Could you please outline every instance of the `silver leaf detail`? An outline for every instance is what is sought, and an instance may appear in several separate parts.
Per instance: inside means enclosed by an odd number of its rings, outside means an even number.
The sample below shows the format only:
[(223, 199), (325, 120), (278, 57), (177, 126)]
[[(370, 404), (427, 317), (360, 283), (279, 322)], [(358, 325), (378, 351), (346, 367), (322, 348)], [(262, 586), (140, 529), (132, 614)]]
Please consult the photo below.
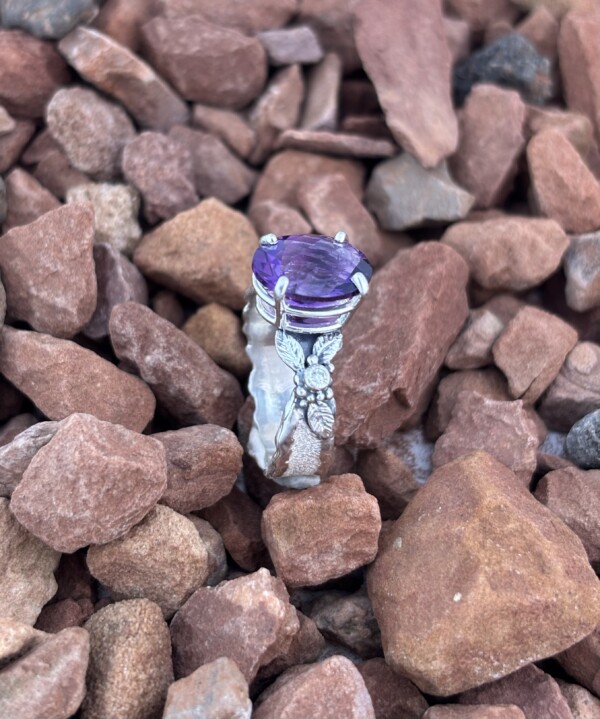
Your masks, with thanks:
[(278, 330), (276, 334), (276, 348), (279, 355), (286, 365), (297, 371), (303, 369), (305, 365), (305, 356), (301, 345), (293, 337), (282, 330)]
[(342, 347), (343, 340), (341, 332), (335, 332), (319, 336), (314, 345), (313, 352), (318, 358), (321, 363), (329, 362)]
[(315, 435), (322, 439), (328, 439), (333, 436), (334, 416), (333, 412), (327, 404), (322, 402), (310, 403), (307, 410), (307, 421), (310, 428)]

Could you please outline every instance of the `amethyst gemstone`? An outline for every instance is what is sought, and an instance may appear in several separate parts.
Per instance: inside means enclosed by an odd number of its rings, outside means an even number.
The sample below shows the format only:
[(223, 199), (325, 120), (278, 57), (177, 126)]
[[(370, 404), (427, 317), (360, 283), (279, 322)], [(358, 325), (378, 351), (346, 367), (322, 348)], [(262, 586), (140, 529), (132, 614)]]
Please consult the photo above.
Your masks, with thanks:
[(359, 271), (370, 281), (373, 270), (364, 254), (348, 243), (338, 243), (332, 237), (317, 235), (289, 235), (280, 237), (275, 245), (261, 245), (255, 252), (252, 265), (253, 272), (262, 285), (272, 293), (279, 278), (284, 275), (288, 278), (289, 284), (286, 293), (286, 300), (290, 308), (311, 309), (319, 309), (330, 308), (337, 303), (350, 299), (358, 294), (358, 290), (350, 278)]

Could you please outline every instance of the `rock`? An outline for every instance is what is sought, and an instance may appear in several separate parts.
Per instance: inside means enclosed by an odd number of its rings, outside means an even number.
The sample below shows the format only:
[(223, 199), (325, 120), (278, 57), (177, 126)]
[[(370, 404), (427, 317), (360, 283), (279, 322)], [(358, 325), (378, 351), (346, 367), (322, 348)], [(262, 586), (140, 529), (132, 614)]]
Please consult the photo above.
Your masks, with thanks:
[(239, 317), (227, 307), (214, 303), (209, 303), (196, 311), (183, 325), (182, 330), (195, 342), (219, 365), (236, 376), (242, 378), (248, 375), (251, 368), (251, 364), (245, 349), (246, 339), (242, 332), (242, 325)]
[(88, 672), (88, 688), (81, 712), (82, 719), (136, 719), (159, 717), (164, 705), (168, 688), (173, 680), (169, 631), (158, 606), (145, 598), (120, 602), (104, 607), (94, 614), (85, 626), (90, 636), (90, 662)]
[(420, 719), (429, 705), (414, 684), (404, 677), (393, 672), (382, 658), (374, 658), (363, 662), (358, 662), (356, 666), (364, 681), (372, 700), (376, 719), (395, 719), (400, 716), (406, 719)]
[(255, 133), (243, 115), (234, 111), (215, 108), (206, 105), (196, 104), (193, 111), (193, 121), (195, 125), (219, 138), (241, 158), (248, 158), (254, 147), (255, 141)]
[[(37, 419), (34, 415), (27, 413), (22, 413), (14, 416), (3, 424), (0, 430), (0, 448), (8, 444), (19, 434), (29, 427), (37, 423)], [(12, 387), (10, 384), (3, 380), (7, 387)], [(21, 396), (15, 388), (15, 392), (19, 396)]]
[(110, 318), (109, 329), (112, 346), (117, 356), (129, 366), (134, 368), (152, 389), (162, 409), (179, 422), (185, 424), (211, 423), (231, 427), (243, 400), (238, 382), (228, 373), (218, 367), (199, 346), (169, 322), (161, 318), (148, 308), (133, 302), (125, 302), (114, 308)]
[(339, 132), (317, 131), (298, 129), (290, 129), (283, 132), (278, 139), (277, 148), (293, 148), (313, 152), (359, 158), (372, 158), (391, 157), (396, 154), (397, 148), (394, 143), (386, 139), (371, 138), (355, 134)]
[[(458, 141), (458, 126), (451, 99), (450, 76), (451, 57), (445, 39), (441, 7), (435, 0), (429, 0), (416, 6), (408, 0), (397, 2), (390, 0), (367, 0), (356, 5), (355, 12), (355, 35), (356, 45), (365, 70), (375, 86), (388, 126), (399, 145), (412, 155), (426, 168), (433, 168), (455, 151)], [(396, 72), (401, 65), (403, 73)]]
[(507, 0), (449, 0), (448, 4), (450, 9), (461, 18), (468, 22), (471, 27), (476, 31), (480, 31), (484, 30), (490, 26), (500, 22), (512, 22), (518, 16), (518, 12), (512, 4)]
[(600, 715), (600, 699), (596, 698), (588, 691), (582, 687), (575, 684), (568, 683), (559, 679), (557, 681), (561, 692), (568, 704), (574, 719), (597, 719)]
[(24, 472), (39, 449), (47, 444), (54, 435), (60, 426), (60, 422), (39, 422), (24, 429), (11, 441), (0, 448), (0, 495), (10, 497), (12, 493), (20, 481)]
[(169, 137), (187, 147), (192, 159), (195, 187), (199, 196), (213, 197), (227, 204), (234, 205), (249, 194), (256, 180), (256, 174), (233, 154), (222, 141), (212, 135), (179, 125), (170, 130)]
[[(342, 445), (351, 437), (353, 442), (362, 446), (372, 446), (401, 426), (415, 414), (425, 409), (424, 400), (449, 348), (467, 317), (466, 285), (467, 267), (458, 255), (440, 243), (421, 243), (413, 249), (401, 251), (382, 268), (370, 284), (370, 290), (344, 329), (344, 346), (336, 360), (334, 383), (337, 405), (337, 442)], [(369, 368), (370, 382), (365, 385), (365, 367)]]
[(134, 262), (147, 277), (200, 303), (218, 302), (236, 310), (244, 308), (244, 295), (251, 282), (251, 263), (253, 254), (258, 244), (258, 238), (251, 224), (242, 214), (227, 207), (216, 199), (208, 198), (191, 210), (180, 214), (144, 237), (134, 253)]
[[(123, 425), (135, 431), (142, 431), (153, 417), (155, 406), (155, 399), (149, 388), (139, 379), (119, 369), (93, 352), (71, 342), (36, 333), (4, 327), (1, 334), (0, 353), (0, 372), (25, 395), (50, 419), (62, 419), (77, 411), (95, 415), (99, 419)], [(43, 371), (45, 380), (42, 384), (38, 381)]]
[(198, 588), (204, 584), (209, 575), (208, 552), (192, 522), (168, 507), (158, 505), (146, 515), (142, 521), (120, 537), (108, 543), (90, 547), (87, 554), (87, 561), (91, 574), (115, 596), (125, 599), (142, 598), (149, 599), (159, 605), (166, 619), (170, 618)]
[(90, 600), (82, 600), (78, 602), (71, 599), (64, 599), (45, 605), (36, 623), (36, 628), (49, 633), (55, 634), (68, 628), (81, 626), (94, 613), (94, 606)]
[[(10, 508), (22, 525), (57, 551), (72, 552), (87, 545), (106, 543), (124, 534), (147, 514), (162, 495), (166, 486), (166, 466), (164, 448), (154, 439), (84, 414), (74, 414), (63, 422), (51, 440), (36, 453), (12, 495)], [(61, 493), (57, 494), (56, 487), (60, 480)]]
[(461, 704), (510, 704), (518, 706), (526, 717), (551, 716), (557, 719), (571, 719), (572, 715), (556, 681), (549, 675), (539, 669), (534, 664), (529, 664), (518, 671), (497, 681), (471, 690), (458, 697)]
[(12, 132), (16, 129), (16, 122), (2, 105), (0, 105), (0, 136), (3, 136)]
[(18, 28), (38, 37), (49, 39), (59, 39), (65, 35), (77, 25), (89, 22), (98, 14), (98, 8), (94, 0), (38, 0), (1, 0), (0, 9), (3, 27)]
[(543, 4), (537, 6), (516, 28), (517, 32), (528, 39), (540, 54), (554, 61), (556, 60), (558, 51), (558, 38), (560, 25), (558, 21), (550, 11)]
[[(0, 136), (0, 172), (5, 172), (10, 169), (20, 156), (24, 148), (27, 144), (35, 131), (35, 124), (27, 119), (22, 121), (17, 121), (15, 129), (11, 132), (3, 136)], [(2, 208), (4, 216), (6, 213), (6, 208)]]
[(185, 312), (179, 299), (175, 293), (168, 290), (160, 290), (152, 299), (151, 305), (153, 310), (161, 317), (169, 321), (177, 327), (181, 327), (185, 319)]
[(344, 656), (334, 655), (320, 662), (293, 667), (282, 674), (269, 689), (260, 696), (253, 715), (253, 719), (303, 719), (308, 716), (317, 716), (321, 719), (336, 719), (341, 716), (350, 719), (375, 719), (372, 701), (362, 678), (353, 663)]
[(270, 64), (275, 66), (299, 64), (314, 64), (322, 60), (324, 53), (317, 36), (311, 27), (306, 24), (293, 27), (264, 30), (257, 35), (266, 52)]
[(521, 399), (511, 402), (496, 400), (474, 392), (463, 392), (458, 395), (450, 421), (441, 437), (437, 440), (433, 456), (433, 467), (437, 468), (473, 451), (480, 449), (486, 452), (513, 471), (519, 480), (528, 488), (537, 466), (537, 452), (540, 442), (537, 425), (530, 411), (524, 407)]
[(268, 663), (286, 648), (299, 627), (296, 611), (291, 604), (283, 582), (271, 576), (267, 569), (263, 568), (254, 573), (224, 582), (215, 588), (204, 587), (197, 590), (176, 614), (171, 623), (171, 633), (176, 677), (186, 677), (198, 668), (220, 657), (226, 657), (234, 661), (248, 682), (254, 678), (259, 668)]
[(583, 312), (600, 306), (600, 232), (572, 237), (563, 264), (566, 280), (565, 292), (567, 305), (578, 312)]
[(96, 282), (92, 252), (94, 237), (94, 218), (92, 206), (84, 204), (75, 204), (53, 210), (28, 225), (14, 228), (4, 235), (0, 248), (0, 270), (7, 297), (8, 312), (12, 318), (26, 321), (36, 330), (59, 337), (72, 337), (84, 327), (92, 316), (96, 302)]
[(553, 88), (550, 60), (539, 54), (529, 40), (519, 34), (511, 33), (500, 38), (479, 50), (453, 69), (454, 98), (457, 103), (461, 106), (475, 84), (487, 83), (519, 91), (524, 101), (534, 104), (543, 104), (552, 96)]
[[(66, 65), (51, 43), (33, 37), (27, 33), (20, 30), (0, 29), (0, 65), (3, 69), (0, 85), (0, 102), (11, 115), (26, 118), (38, 118), (43, 117), (46, 104), (58, 88), (69, 83), (69, 73)], [(4, 0), (3, 7), (8, 2)], [(22, 7), (22, 3), (17, 4)]]
[(559, 663), (567, 673), (597, 696), (599, 691), (600, 649), (600, 629), (596, 628), (593, 632), (579, 642), (559, 654), (556, 658)]
[(377, 544), (381, 523), (377, 500), (366, 493), (359, 477), (349, 474), (330, 478), (320, 485), (296, 492), (281, 493), (274, 496), (263, 513), (262, 530), (264, 540), (278, 575), (289, 586), (314, 586), (344, 575), (373, 561), (377, 552)]
[[(0, 498), (0, 527), (3, 540), (0, 546), (0, 565), (1, 569), (0, 596), (0, 616), (13, 619), (33, 626), (42, 608), (56, 592), (57, 584), (53, 573), (58, 565), (60, 555), (53, 549), (28, 532), (17, 520), (10, 509), (8, 499)], [(0, 702), (3, 695), (0, 691)]]
[(539, 285), (556, 271), (568, 246), (568, 240), (558, 223), (552, 220), (502, 215), (491, 219), (454, 224), (444, 234), (441, 241), (458, 251), (468, 264), (473, 278), (485, 289), (496, 290), (522, 291)]
[(6, 186), (4, 180), (0, 180), (0, 222), (4, 223), (7, 213), (7, 205)]
[(141, 38), (141, 28), (145, 22), (151, 18), (156, 11), (155, 2), (149, 3), (145, 0), (107, 0), (102, 6), (93, 24), (97, 28), (105, 34), (111, 37), (119, 43), (129, 48), (134, 52), (138, 51)]
[(539, 407), (540, 415), (550, 429), (567, 433), (574, 423), (592, 411), (600, 405), (600, 346), (590, 342), (582, 342), (576, 344), (567, 357), (558, 375), (545, 394)]
[(193, 159), (188, 148), (179, 142), (160, 133), (148, 131), (141, 133), (138, 137), (127, 144), (123, 152), (122, 165), (123, 173), (128, 182), (135, 186), (142, 196), (144, 215), (149, 224), (155, 224), (161, 220), (172, 218), (179, 213), (196, 205), (198, 201), (194, 179)]
[(43, 632), (37, 630), (27, 624), (9, 617), (0, 617), (0, 660), (4, 666), (9, 662), (39, 645), (46, 638)]
[(599, 439), (598, 426), (600, 422), (600, 410), (595, 410), (586, 415), (575, 423), (571, 428), (566, 439), (566, 449), (568, 457), (577, 465), (584, 469), (600, 469)]
[(215, 586), (225, 579), (228, 571), (228, 567), (226, 553), (222, 539), (218, 532), (206, 521), (192, 514), (186, 516), (194, 525), (202, 543), (206, 550), (208, 558), (208, 568), (209, 574), (205, 582), (206, 586)]
[[(457, 183), (474, 195), (476, 206), (486, 208), (502, 204), (512, 188), (513, 181), (517, 173), (519, 159), (525, 143), (523, 131), (526, 112), (525, 105), (517, 92), (490, 85), (481, 84), (474, 87), (459, 115), (461, 137), (456, 154), (452, 157), (451, 168)], [(502, 123), (496, 122), (501, 117)]]
[(241, 469), (242, 449), (236, 437), (231, 431), (212, 425), (201, 425), (152, 435), (161, 442), (165, 448), (167, 463), (167, 487), (160, 502), (182, 513), (199, 510), (212, 505), (230, 492)]
[(354, 12), (358, 0), (301, 0), (298, 20), (307, 24), (315, 30), (322, 46), (325, 51), (337, 54), (341, 59), (345, 73), (351, 73), (360, 68), (361, 62), (357, 52), (354, 33)]
[[(577, 538), (560, 520), (538, 503), (508, 469), (483, 451), (462, 457), (436, 470), (387, 534), (385, 544), (369, 573), (368, 590), (380, 628), (387, 664), (415, 682), (420, 689), (436, 695), (447, 696), (508, 674), (528, 662), (552, 655), (586, 635), (598, 620), (600, 601), (596, 578)], [(417, 596), (427, 596), (426, 602), (414, 602)], [(493, 626), (484, 618), (494, 615)], [(458, 638), (454, 628), (464, 627)], [(443, 513), (435, 510), (440, 506), (446, 507)], [(429, 579), (438, 577), (434, 586)]]
[(22, 169), (17, 167), (12, 170), (6, 177), (6, 198), (7, 212), (0, 211), (0, 219), (5, 215), (3, 227), (4, 233), (16, 226), (26, 225), (34, 221), (44, 214), (60, 207), (59, 201), (31, 175)]
[(255, 204), (250, 213), (250, 218), (258, 234), (262, 236), (266, 234), (273, 233), (279, 236), (291, 233), (294, 234), (311, 234), (312, 227), (306, 219), (295, 209), (284, 204), (275, 201), (267, 200), (266, 201)]
[(81, 77), (120, 102), (142, 128), (166, 131), (176, 123), (186, 123), (190, 114), (185, 104), (161, 78), (144, 62), (128, 49), (110, 37), (90, 28), (78, 27), (59, 43), (59, 50), (69, 63)]
[(71, 188), (67, 191), (66, 198), (67, 202), (89, 202), (93, 204), (95, 219), (95, 242), (111, 245), (116, 251), (128, 255), (132, 254), (140, 239), (142, 234), (138, 221), (138, 217), (140, 206), (140, 197), (136, 190), (130, 185), (105, 183), (86, 183)]
[(561, 17), (570, 7), (575, 7), (576, 3), (574, 0), (516, 0), (515, 5), (517, 5), (525, 10), (531, 10), (537, 5), (541, 4), (548, 9), (551, 13), (557, 17)]
[(446, 705), (439, 705), (432, 707), (423, 715), (423, 719), (526, 719), (526, 716), (517, 705), (511, 704), (492, 705), (486, 704), (478, 704), (474, 706)]
[(594, 130), (590, 119), (585, 115), (555, 108), (532, 106), (527, 106), (526, 133), (528, 139), (537, 133), (546, 129), (556, 129), (562, 132), (566, 138), (578, 151), (583, 157), (587, 156), (594, 143)]
[(52, 139), (47, 131), (43, 134), (51, 139), (54, 146), (48, 149), (37, 163), (32, 175), (45, 187), (56, 196), (64, 199), (70, 189), (82, 184), (90, 183), (90, 178), (78, 170), (72, 167), (66, 155), (57, 143)]
[(238, 719), (250, 719), (252, 711), (252, 703), (248, 695), (248, 683), (233, 661), (224, 656), (199, 668), (187, 677), (180, 679), (170, 685), (162, 719), (181, 719), (187, 715), (192, 718), (194, 714), (211, 719), (224, 719), (228, 716)]
[(401, 230), (427, 223), (446, 223), (460, 220), (468, 214), (474, 202), (474, 197), (456, 184), (451, 177), (445, 162), (430, 170), (424, 169), (417, 160), (406, 152), (399, 156), (383, 162), (376, 166), (367, 186), (366, 197), (367, 206), (376, 216), (381, 226), (388, 230)]
[(305, 130), (327, 130), (332, 131), (337, 128), (339, 106), (339, 95), (342, 77), (342, 62), (340, 56), (334, 53), (328, 53), (321, 62), (312, 68), (308, 77), (306, 96), (302, 113), (301, 127)]
[(464, 60), (469, 55), (471, 47), (471, 28), (468, 22), (459, 18), (444, 16), (443, 23), (446, 42), (451, 55), (452, 65)]
[(460, 334), (450, 348), (445, 359), (445, 365), (451, 369), (460, 370), (477, 369), (493, 363), (492, 346), (502, 331), (505, 325), (497, 314), (485, 306), (469, 311), (469, 317)]
[(86, 631), (79, 628), (68, 628), (53, 636), (48, 634), (22, 656), (15, 656), (0, 672), (0, 711), (4, 717), (21, 717), (31, 719), (67, 719), (76, 713), (86, 693), (86, 670), (88, 665), (90, 642)]
[[(143, 42), (146, 54), (153, 66), (177, 89), (184, 99), (228, 109), (242, 109), (260, 94), (267, 76), (266, 54), (260, 41), (254, 37), (249, 37), (235, 30), (207, 22), (200, 16), (174, 18), (156, 17), (147, 22), (142, 29)], [(227, 68), (227, 83), (223, 82), (223, 67)]]
[(568, 324), (556, 316), (531, 306), (526, 306), (510, 321), (494, 345), (493, 352), (495, 364), (507, 377), (510, 395), (514, 398), (521, 398), (528, 403), (536, 402), (557, 376), (567, 356), (577, 342), (577, 332)]

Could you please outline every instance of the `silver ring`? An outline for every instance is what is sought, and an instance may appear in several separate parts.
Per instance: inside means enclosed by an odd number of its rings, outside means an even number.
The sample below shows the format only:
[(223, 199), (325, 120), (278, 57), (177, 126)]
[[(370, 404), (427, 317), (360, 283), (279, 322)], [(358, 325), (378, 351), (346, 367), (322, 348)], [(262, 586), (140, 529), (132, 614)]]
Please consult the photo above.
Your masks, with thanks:
[(372, 268), (365, 256), (348, 242), (345, 232), (338, 232), (335, 236), (309, 235), (263, 236), (253, 258), (252, 286), (244, 312), (244, 330), (248, 341), (246, 349), (253, 367), (249, 377), (249, 391), (256, 405), (247, 450), (267, 477), (288, 488), (302, 488), (316, 485), (327, 473), (334, 447), (335, 400), (332, 385), (333, 359), (342, 346), (342, 328), (368, 290)]

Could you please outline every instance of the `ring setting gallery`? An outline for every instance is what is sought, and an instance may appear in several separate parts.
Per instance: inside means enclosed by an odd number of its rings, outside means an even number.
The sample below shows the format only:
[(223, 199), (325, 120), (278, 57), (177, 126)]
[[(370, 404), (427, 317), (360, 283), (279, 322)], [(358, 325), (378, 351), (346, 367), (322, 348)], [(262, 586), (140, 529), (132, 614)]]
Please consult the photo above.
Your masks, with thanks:
[(334, 447), (335, 400), (332, 385), (333, 359), (342, 347), (342, 328), (368, 290), (372, 268), (365, 256), (348, 242), (344, 232), (339, 232), (333, 237), (318, 235), (289, 235), (278, 237), (273, 234), (263, 235), (252, 262), (252, 283), (244, 313), (244, 330), (248, 339), (247, 350), (253, 366), (249, 379), (249, 388), (255, 407), (248, 443), (248, 451), (266, 476), (289, 488), (301, 488), (315, 485), (326, 475)]

